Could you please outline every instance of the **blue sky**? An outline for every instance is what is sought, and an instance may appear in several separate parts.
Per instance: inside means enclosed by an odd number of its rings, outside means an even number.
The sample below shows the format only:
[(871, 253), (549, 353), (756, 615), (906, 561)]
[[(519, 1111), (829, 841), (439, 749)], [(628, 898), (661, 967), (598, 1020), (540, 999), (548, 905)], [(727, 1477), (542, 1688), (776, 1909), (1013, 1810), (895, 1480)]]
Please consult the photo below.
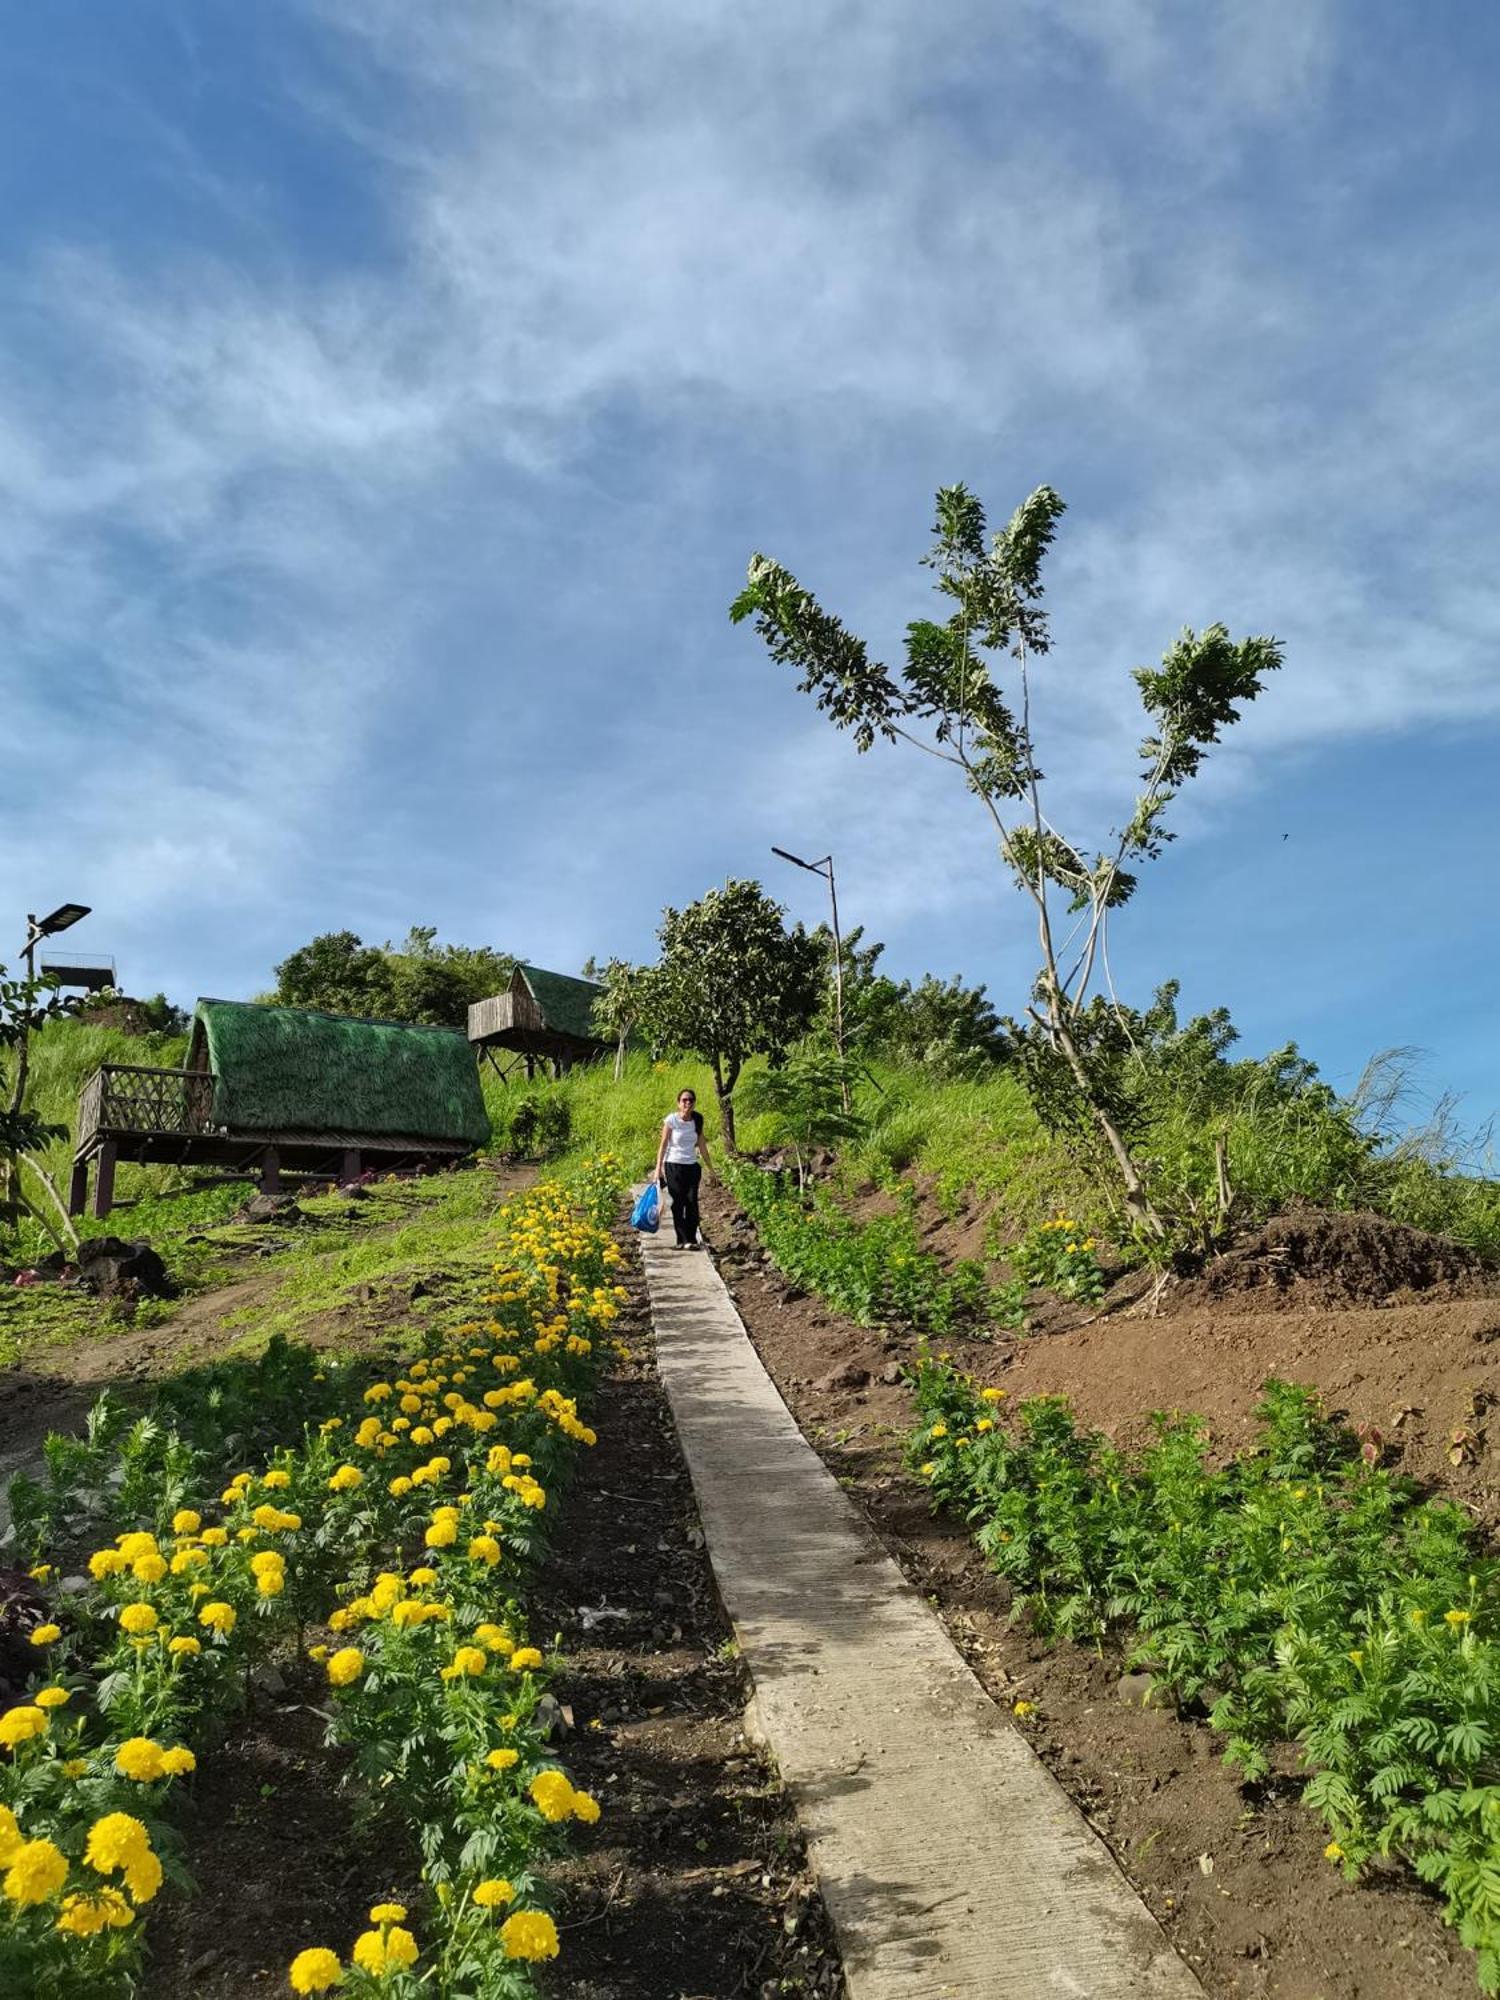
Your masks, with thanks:
[(1277, 633), (1288, 663), (1179, 812), (1180, 838), (1115, 929), (1116, 979), (1135, 994), (1176, 972), (1189, 1005), (1229, 1004), (1251, 1050), (1295, 1038), (1342, 1083), (1379, 1047), (1421, 1045), (1430, 1089), (1458, 1088), (1475, 1119), (1500, 1107), (1493, 873), (1500, 726), (1495, 211), (1500, 143), (1486, 130), (1500, 19), (1477, 0), (1425, 14), (1391, 0), (964, 0), (710, 6), (699, 0), (451, 0), (432, 8), (389, 0), (51, 0), (10, 20), (0, 152), (0, 693), (15, 746), (0, 793), (0, 911), (92, 902), (78, 946), (114, 951), (134, 991), (250, 993), (314, 930), (348, 925), (376, 942), (420, 921), (569, 969), (590, 953), (646, 955), (657, 913), (729, 874), (761, 874), (812, 920), (817, 884), (775, 872), (769, 842), (837, 856), (846, 918), (885, 938), (895, 971), (960, 971), (1014, 1007), (1033, 964), (1024, 912), (1004, 888), (980, 811), (917, 758), (853, 754), (724, 613), (754, 548), (781, 557), (882, 650), (922, 611), (932, 489), (961, 477), (1002, 516), (1043, 480), (1070, 502), (1049, 577), (1055, 627), (1043, 716), (1058, 822), (1082, 839), (1118, 817), (1134, 772), (1129, 666), (1154, 659), (1184, 622)]

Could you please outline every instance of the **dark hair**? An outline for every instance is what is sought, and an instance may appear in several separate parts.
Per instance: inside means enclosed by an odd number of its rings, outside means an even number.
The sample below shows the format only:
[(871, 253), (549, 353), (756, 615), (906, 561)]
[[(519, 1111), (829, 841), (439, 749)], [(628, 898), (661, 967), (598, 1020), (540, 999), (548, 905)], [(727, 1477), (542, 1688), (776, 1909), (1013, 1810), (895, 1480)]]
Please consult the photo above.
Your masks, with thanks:
[(696, 1110), (696, 1093), (691, 1087), (685, 1086), (678, 1091), (678, 1103), (684, 1095), (691, 1100), (693, 1107), (691, 1114), (697, 1132), (701, 1137), (704, 1127), (703, 1115)]

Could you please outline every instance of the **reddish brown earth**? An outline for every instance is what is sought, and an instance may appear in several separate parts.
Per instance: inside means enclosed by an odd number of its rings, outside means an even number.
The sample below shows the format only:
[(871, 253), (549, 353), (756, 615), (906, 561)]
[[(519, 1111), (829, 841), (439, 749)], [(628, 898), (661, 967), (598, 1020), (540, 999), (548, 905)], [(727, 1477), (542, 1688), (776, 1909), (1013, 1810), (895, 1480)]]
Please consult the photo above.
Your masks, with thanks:
[[(926, 1490), (904, 1472), (901, 1449), (915, 1413), (900, 1370), (918, 1351), (910, 1333), (861, 1329), (780, 1281), (721, 1191), (711, 1192), (706, 1225), (739, 1309), (783, 1397), (910, 1578), (926, 1593), (996, 1701), (1035, 1705), (1021, 1727), (1089, 1818), (1216, 2000), (1473, 2000), (1474, 1962), (1442, 1920), (1438, 1903), (1401, 1869), (1376, 1870), (1352, 1886), (1322, 1856), (1326, 1832), (1298, 1803), (1301, 1785), (1289, 1752), (1277, 1779), (1246, 1787), (1219, 1761), (1220, 1742), (1202, 1721), (1123, 1703), (1118, 1655), (1043, 1643), (1011, 1621), (1007, 1588), (984, 1565), (962, 1524), (932, 1516)], [(1474, 1296), (1489, 1281), (1468, 1258), (1454, 1264), (1394, 1232), (1387, 1305), (1330, 1311), (1327, 1301), (1341, 1287), (1364, 1299), (1379, 1286), (1379, 1246), (1364, 1218), (1330, 1218), (1328, 1231), (1293, 1216), (1256, 1238), (1257, 1250), (1165, 1293), (1160, 1315), (1059, 1311), (1060, 1330), (1025, 1338), (943, 1341), (956, 1364), (1018, 1396), (1066, 1392), (1088, 1419), (1124, 1441), (1142, 1434), (1154, 1407), (1198, 1410), (1227, 1450), (1247, 1436), (1262, 1381), (1272, 1373), (1318, 1385), (1351, 1420), (1378, 1426), (1387, 1456), (1440, 1483), (1489, 1522), (1500, 1519), (1500, 1472), (1484, 1436), (1485, 1412), (1500, 1395), (1500, 1296)], [(1446, 1462), (1447, 1436), (1460, 1421), (1477, 1434), (1477, 1459), (1456, 1469)], [(1343, 1280), (1329, 1246), (1341, 1238), (1356, 1246)], [(1139, 1279), (1116, 1285), (1113, 1301), (1140, 1294)], [(1207, 1304), (1203, 1287), (1219, 1285), (1227, 1296)], [(1413, 1277), (1432, 1271), (1425, 1301)]]

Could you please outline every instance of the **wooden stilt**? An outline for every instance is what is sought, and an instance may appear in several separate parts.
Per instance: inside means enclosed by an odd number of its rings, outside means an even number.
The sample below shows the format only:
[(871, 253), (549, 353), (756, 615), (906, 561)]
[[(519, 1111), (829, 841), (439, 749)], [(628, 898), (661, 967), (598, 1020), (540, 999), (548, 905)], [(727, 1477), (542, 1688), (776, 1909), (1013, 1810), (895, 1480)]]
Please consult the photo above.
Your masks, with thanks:
[(279, 1154), (277, 1149), (273, 1146), (267, 1148), (263, 1156), (260, 1180), (260, 1189), (262, 1193), (273, 1196), (281, 1192), (281, 1183)]
[(357, 1180), (362, 1170), (361, 1163), (361, 1154), (358, 1148), (349, 1148), (344, 1150), (342, 1164), (342, 1180), (347, 1183)]
[(69, 1197), (69, 1214), (76, 1217), (85, 1213), (87, 1205), (89, 1172), (89, 1160), (85, 1157), (74, 1160), (72, 1168)]
[(106, 1140), (99, 1150), (93, 1200), (93, 1214), (96, 1219), (107, 1217), (112, 1210), (115, 1172), (118, 1150), (115, 1140)]

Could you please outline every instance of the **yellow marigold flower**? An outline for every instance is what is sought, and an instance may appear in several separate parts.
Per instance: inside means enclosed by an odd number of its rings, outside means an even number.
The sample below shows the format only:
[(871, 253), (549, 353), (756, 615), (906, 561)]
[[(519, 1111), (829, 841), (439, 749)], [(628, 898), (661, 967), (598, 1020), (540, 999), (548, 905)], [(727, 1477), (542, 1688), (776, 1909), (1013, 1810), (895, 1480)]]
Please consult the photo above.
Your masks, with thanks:
[(424, 1446), (433, 1442), (436, 1434), (432, 1428), (424, 1424), (413, 1428), (410, 1433), (411, 1442)]
[(507, 1956), (514, 1959), (536, 1961), (557, 1957), (559, 1950), (558, 1934), (553, 1919), (542, 1911), (525, 1911), (511, 1914), (501, 1926), (500, 1937)]
[(328, 1658), (330, 1649), (326, 1644), (316, 1644), (308, 1649), (308, 1657), (312, 1660), (320, 1663)]
[(264, 1571), (257, 1575), (256, 1580), (258, 1593), (263, 1596), (271, 1597), (282, 1593), (285, 1587), (285, 1577), (282, 1571)]
[(336, 1687), (346, 1687), (353, 1683), (363, 1671), (365, 1664), (364, 1655), (356, 1648), (342, 1648), (328, 1659), (326, 1669), (330, 1683)]
[(44, 1711), (33, 1704), (24, 1704), (12, 1708), (0, 1716), (0, 1747), (13, 1748), (44, 1733), (47, 1727), (47, 1717)]
[(162, 1769), (168, 1775), (183, 1775), (193, 1772), (196, 1768), (196, 1758), (191, 1750), (182, 1746), (175, 1746), (165, 1750), (162, 1757)]
[(418, 1414), (422, 1408), (422, 1398), (418, 1395), (411, 1392), (401, 1397), (399, 1406), (402, 1412), (410, 1416)]
[(1014, 1702), (1012, 1706), (1012, 1713), (1022, 1720), (1033, 1713), (1035, 1705), (1028, 1701), (1022, 1699)]
[(471, 1559), (481, 1561), (492, 1567), (500, 1561), (502, 1552), (499, 1541), (492, 1535), (486, 1533), (473, 1537), (469, 1543), (468, 1554)]
[(188, 1635), (172, 1637), (168, 1643), (169, 1654), (179, 1658), (193, 1656), (201, 1654), (201, 1646), (198, 1638)]
[(510, 1666), (514, 1671), (538, 1670), (543, 1666), (543, 1655), (538, 1649), (528, 1646), (516, 1649), (511, 1655)]
[(122, 1812), (112, 1812), (95, 1821), (88, 1835), (84, 1856), (85, 1862), (99, 1872), (107, 1874), (129, 1861), (134, 1860), (149, 1849), (149, 1836), (145, 1825), (138, 1819)]
[(344, 1464), (338, 1468), (328, 1481), (329, 1489), (336, 1492), (352, 1491), (363, 1483), (363, 1474), (353, 1464)]
[(490, 1909), (501, 1906), (514, 1899), (513, 1885), (505, 1878), (491, 1878), (477, 1883), (472, 1892), (472, 1900), (479, 1908)]
[(153, 1739), (138, 1736), (126, 1740), (117, 1747), (114, 1761), (116, 1769), (123, 1775), (139, 1782), (152, 1782), (163, 1775), (165, 1767), (163, 1750)]
[(375, 1404), (389, 1400), (393, 1393), (391, 1385), (384, 1382), (378, 1382), (373, 1384), (365, 1391), (363, 1400), (371, 1404)]
[(142, 1636), (155, 1630), (160, 1622), (158, 1613), (150, 1603), (140, 1601), (125, 1605), (121, 1610), (119, 1620), (122, 1630), (134, 1636)]
[(486, 1653), (478, 1646), (464, 1646), (457, 1649), (451, 1662), (440, 1671), (443, 1679), (453, 1679), (463, 1677), (477, 1677), (485, 1671), (488, 1661)]
[(1409, 1615), (1409, 1620), (1414, 1629), (1420, 1629), (1425, 1624), (1427, 1615), (1425, 1610), (1419, 1607), (1413, 1609)]
[(48, 1622), (35, 1627), (29, 1635), (31, 1645), (39, 1648), (53, 1643), (62, 1636), (61, 1627), (55, 1623)]
[(133, 1575), (137, 1581), (147, 1584), (158, 1582), (167, 1574), (167, 1563), (159, 1553), (153, 1552), (137, 1559), (131, 1566)]
[(437, 1549), (453, 1546), (457, 1539), (457, 1526), (450, 1520), (435, 1520), (425, 1532), (424, 1541), (427, 1547)]
[(493, 1770), (502, 1771), (515, 1767), (519, 1760), (519, 1753), (514, 1747), (498, 1747), (488, 1752), (485, 1763)]
[(940, 1421), (933, 1424), (928, 1434), (930, 1439), (939, 1440), (948, 1435), (948, 1428), (944, 1422)]
[(290, 1474), (286, 1470), (277, 1468), (266, 1472), (262, 1482), (265, 1488), (269, 1490), (284, 1490), (290, 1487), (291, 1481)]
[(515, 1650), (514, 1642), (510, 1634), (502, 1627), (490, 1622), (484, 1622), (475, 1628), (474, 1638), (489, 1651), (510, 1654)]
[(88, 1565), (91, 1575), (97, 1580), (116, 1574), (127, 1567), (126, 1560), (118, 1549), (102, 1549), (95, 1552), (90, 1556)]
[(572, 1810), (574, 1795), (573, 1787), (563, 1772), (554, 1768), (540, 1771), (533, 1779), (528, 1789), (531, 1799), (543, 1816), (550, 1821), (559, 1822), (567, 1818)]
[(132, 1531), (118, 1537), (118, 1546), (125, 1564), (131, 1564), (145, 1555), (156, 1552), (157, 1546), (155, 1535), (145, 1531)]
[(1460, 1609), (1451, 1609), (1444, 1614), (1445, 1623), (1451, 1628), (1456, 1629), (1471, 1622), (1471, 1614), (1468, 1610)]
[(75, 1780), (85, 1775), (88, 1769), (88, 1764), (85, 1758), (79, 1757), (64, 1760), (60, 1768), (64, 1777), (70, 1780)]
[(204, 1549), (190, 1546), (179, 1551), (173, 1556), (170, 1566), (172, 1575), (181, 1575), (209, 1565), (210, 1558)]
[(126, 1861), (123, 1867), (123, 1877), (130, 1895), (138, 1906), (153, 1899), (160, 1889), (163, 1879), (163, 1867), (155, 1853), (148, 1849)]
[(1327, 1860), (1336, 1863), (1344, 1859), (1345, 1851), (1337, 1840), (1332, 1840), (1325, 1846), (1324, 1855)]
[(57, 1686), (47, 1686), (36, 1692), (32, 1698), (35, 1704), (44, 1709), (58, 1708), (66, 1704), (70, 1698), (70, 1690)]
[(288, 1976), (292, 1991), (299, 1995), (312, 1995), (326, 1992), (342, 1983), (344, 1969), (341, 1961), (333, 1951), (321, 1946), (302, 1950), (292, 1961)]
[(199, 1612), (199, 1623), (225, 1636), (233, 1631), (237, 1617), (234, 1607), (223, 1601), (214, 1601), (203, 1606)]
[(986, 1387), (980, 1391), (981, 1400), (991, 1404), (996, 1403), (1006, 1397), (1008, 1391), (998, 1387)]
[(598, 1800), (587, 1792), (577, 1791), (573, 1794), (572, 1813), (574, 1817), (586, 1824), (595, 1824), (600, 1816), (601, 1809)]
[(126, 1927), (134, 1920), (134, 1913), (119, 1891), (108, 1886), (95, 1892), (68, 1895), (63, 1901), (56, 1925), (59, 1931), (82, 1937), (92, 1936), (108, 1927)]
[(366, 1931), (357, 1939), (352, 1952), (353, 1963), (376, 1977), (384, 1976), (387, 1972), (412, 1966), (420, 1955), (413, 1934), (404, 1928), (394, 1926), (381, 1931)]
[(35, 1905), (48, 1900), (61, 1888), (68, 1875), (67, 1859), (58, 1847), (49, 1839), (36, 1839), (23, 1842), (15, 1852), (3, 1878), (3, 1892), (10, 1901), (22, 1907)]
[(201, 1514), (190, 1509), (183, 1509), (174, 1514), (172, 1525), (175, 1534), (197, 1534), (202, 1526)]
[(395, 1924), (404, 1922), (407, 1915), (406, 1907), (393, 1902), (377, 1904), (369, 1910), (369, 1921), (373, 1924)]
[(214, 1548), (226, 1546), (228, 1541), (228, 1534), (226, 1529), (221, 1526), (212, 1526), (202, 1531), (201, 1539), (205, 1547)]
[(393, 1496), (401, 1497), (413, 1490), (413, 1481), (405, 1475), (398, 1475), (389, 1482), (388, 1490)]
[(23, 1843), (15, 1813), (9, 1806), (0, 1801), (0, 1867), (6, 1866)]

